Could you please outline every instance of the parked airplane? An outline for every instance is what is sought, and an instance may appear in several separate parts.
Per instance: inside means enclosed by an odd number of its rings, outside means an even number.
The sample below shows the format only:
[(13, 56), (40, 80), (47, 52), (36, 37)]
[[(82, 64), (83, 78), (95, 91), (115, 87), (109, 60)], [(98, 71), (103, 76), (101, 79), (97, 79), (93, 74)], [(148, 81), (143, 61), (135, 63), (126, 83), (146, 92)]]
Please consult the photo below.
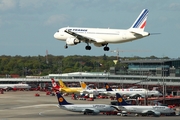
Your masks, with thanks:
[(104, 93), (104, 94), (115, 95), (117, 93), (122, 94), (120, 95), (125, 95), (131, 97), (137, 97), (135, 96), (139, 97), (152, 96), (162, 96), (162, 95), (159, 91), (155, 90), (149, 91), (151, 90), (144, 89), (140, 88), (142, 89), (135, 89), (131, 88), (127, 89), (112, 89), (106, 82), (105, 85), (107, 91), (105, 92)]
[[(94, 88), (96, 89), (91, 88), (87, 85), (85, 85), (87, 84), (83, 82), (83, 84), (82, 83), (80, 80), (80, 84), (82, 85), (84, 85), (87, 86), (86, 88), (81, 91), (81, 93), (88, 94), (98, 95), (106, 91), (106, 89), (102, 89)], [(80, 86), (82, 87), (84, 86)]]
[(52, 86), (52, 90), (56, 91), (60, 91), (60, 87), (56, 82), (54, 79), (55, 78), (51, 78)]
[(68, 103), (63, 97), (62, 95), (61, 97), (61, 94), (57, 92), (56, 95), (57, 93), (57, 97), (59, 104), (59, 108), (70, 111), (75, 112), (83, 112), (85, 114), (93, 113), (94, 114), (99, 114), (101, 112), (107, 112), (114, 111), (116, 108), (117, 110), (117, 108), (111, 105), (101, 104), (76, 104)]
[(15, 89), (13, 90), (20, 89), (27, 89), (31, 88), (31, 86), (27, 84), (21, 83), (17, 84), (0, 84), (0, 89), (6, 90)]
[(161, 114), (170, 115), (175, 115), (175, 111), (172, 109), (166, 106), (145, 106), (131, 105), (127, 103), (126, 102), (121, 96), (119, 93), (116, 93), (116, 96), (119, 108), (120, 109), (123, 111), (125, 111), (131, 113), (135, 113), (137, 116), (138, 114), (145, 115), (149, 115), (160, 116)]
[(144, 31), (146, 24), (147, 16), (149, 11), (147, 10), (149, 9), (144, 9), (140, 14), (133, 24), (129, 29), (115, 29), (91, 28), (87, 28), (69, 27), (65, 27), (60, 29), (54, 34), (54, 38), (58, 39), (56, 40), (61, 40), (66, 42), (65, 48), (68, 48), (68, 45), (76, 45), (82, 42), (84, 42), (88, 45), (84, 48), (87, 50), (91, 50), (91, 46), (88, 44), (93, 43), (96, 47), (100, 47), (105, 46), (104, 49), (104, 51), (109, 51), (109, 47), (107, 45), (110, 43), (115, 43), (113, 44), (128, 42), (142, 38), (150, 35), (150, 33)]
[(60, 85), (60, 89), (62, 92), (69, 93), (79, 93), (85, 89), (86, 87), (86, 83), (85, 85), (83, 81), (81, 84), (82, 87), (67, 87), (62, 80), (59, 80)]

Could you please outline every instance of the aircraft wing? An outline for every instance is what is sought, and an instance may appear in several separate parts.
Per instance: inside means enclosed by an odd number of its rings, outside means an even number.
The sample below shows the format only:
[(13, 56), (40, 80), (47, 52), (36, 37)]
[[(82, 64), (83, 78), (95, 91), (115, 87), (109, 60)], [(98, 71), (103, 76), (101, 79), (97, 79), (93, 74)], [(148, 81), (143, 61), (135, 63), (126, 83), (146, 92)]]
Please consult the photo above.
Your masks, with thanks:
[(131, 97), (135, 97), (133, 98), (142, 97), (146, 97), (144, 95), (140, 94), (132, 94), (128, 96)]
[(160, 112), (153, 110), (145, 110), (141, 112), (143, 113), (141, 114), (150, 114), (156, 116), (160, 116), (162, 114)]
[(90, 37), (85, 35), (81, 35), (77, 33), (70, 31), (72, 30), (65, 29), (67, 30), (63, 31), (73, 36), (81, 41), (85, 42), (94, 43), (104, 43), (106, 42), (102, 39)]
[(85, 109), (81, 112), (92, 113), (98, 114), (100, 111), (97, 109), (91, 108), (87, 108)]
[(14, 87), (6, 86), (0, 86), (0, 89), (7, 90), (12, 90), (13, 88)]
[(80, 91), (81, 93), (86, 94), (91, 93), (87, 90), (84, 90)]

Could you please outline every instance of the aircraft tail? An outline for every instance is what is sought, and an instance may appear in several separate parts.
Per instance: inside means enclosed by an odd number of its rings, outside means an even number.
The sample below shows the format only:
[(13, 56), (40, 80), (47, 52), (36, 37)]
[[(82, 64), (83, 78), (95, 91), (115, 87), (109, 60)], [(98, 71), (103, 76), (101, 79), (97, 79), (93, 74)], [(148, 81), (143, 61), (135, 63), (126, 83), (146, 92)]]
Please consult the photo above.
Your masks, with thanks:
[(118, 106), (131, 105), (127, 103), (122, 97), (119, 93), (116, 93), (116, 97), (118, 104)]
[(111, 87), (106, 83), (105, 84), (106, 91), (113, 91)]
[(52, 79), (51, 77), (52, 86), (53, 90), (59, 90), (60, 88), (60, 87), (56, 82), (53, 77)]
[(88, 87), (85, 82), (80, 81), (81, 88), (84, 89), (88, 89)]
[(148, 15), (148, 11), (149, 13), (148, 9), (143, 9), (142, 11), (133, 24), (130, 29), (138, 29), (144, 31), (145, 28)]
[(62, 95), (58, 92), (56, 92), (57, 97), (59, 105), (66, 105), (73, 104), (68, 102), (67, 102)]
[(68, 88), (61, 79), (60, 81), (59, 79), (60, 86), (63, 90), (63, 88)]

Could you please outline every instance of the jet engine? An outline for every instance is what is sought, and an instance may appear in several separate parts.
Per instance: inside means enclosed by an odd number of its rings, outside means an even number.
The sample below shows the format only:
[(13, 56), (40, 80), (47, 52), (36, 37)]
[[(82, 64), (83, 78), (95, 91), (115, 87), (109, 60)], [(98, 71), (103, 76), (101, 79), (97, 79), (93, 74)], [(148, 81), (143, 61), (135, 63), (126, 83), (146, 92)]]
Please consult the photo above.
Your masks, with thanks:
[(95, 109), (93, 113), (94, 114), (99, 114), (100, 112), (100, 111)]
[(160, 112), (156, 111), (155, 111), (153, 115), (156, 117), (158, 117), (162, 114)]
[(80, 41), (80, 40), (76, 38), (67, 38), (66, 40), (66, 44), (69, 45), (75, 45), (81, 42)]

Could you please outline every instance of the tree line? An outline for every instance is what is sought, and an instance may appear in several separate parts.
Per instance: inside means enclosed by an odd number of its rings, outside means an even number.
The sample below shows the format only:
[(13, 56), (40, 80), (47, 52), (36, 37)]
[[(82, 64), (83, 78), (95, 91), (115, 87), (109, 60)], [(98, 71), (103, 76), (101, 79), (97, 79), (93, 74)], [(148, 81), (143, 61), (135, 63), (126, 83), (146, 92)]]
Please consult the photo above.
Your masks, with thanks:
[[(128, 65), (122, 64), (119, 62), (115, 65), (116, 64), (112, 61), (117, 59), (117, 57), (115, 56), (106, 56), (105, 54), (101, 56), (82, 56), (78, 55), (68, 56), (56, 56), (52, 55), (42, 56), (41, 55), (35, 56), (8, 56), (4, 55), (0, 56), (0, 75), (4, 77), (4, 75), (10, 75), (15, 74), (21, 76), (19, 77), (32, 76), (41, 76), (51, 74), (57, 74), (75, 72), (86, 72), (84, 71), (91, 72), (108, 72), (110, 68), (114, 66), (118, 67), (127, 66)], [(120, 60), (124, 60), (126, 59), (130, 60), (137, 59), (145, 59), (140, 57), (136, 56), (134, 57), (125, 57), (120, 59)], [(158, 57), (152, 56), (151, 57), (147, 57), (153, 59)]]

